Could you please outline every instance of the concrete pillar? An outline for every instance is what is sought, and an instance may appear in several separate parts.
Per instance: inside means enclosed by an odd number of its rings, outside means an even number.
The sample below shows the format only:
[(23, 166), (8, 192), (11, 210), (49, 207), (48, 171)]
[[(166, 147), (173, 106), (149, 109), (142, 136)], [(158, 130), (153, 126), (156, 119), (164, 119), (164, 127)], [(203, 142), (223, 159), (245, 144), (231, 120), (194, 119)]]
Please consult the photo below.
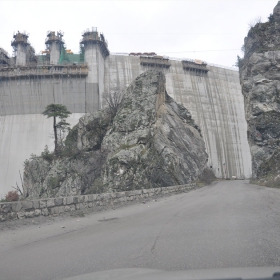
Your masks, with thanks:
[(107, 44), (104, 39), (104, 36), (99, 34), (96, 29), (88, 30), (83, 33), (83, 38), (80, 43), (83, 44), (85, 52), (84, 55), (85, 62), (87, 63), (89, 70), (86, 82), (86, 90), (87, 100), (92, 100), (91, 104), (95, 104), (93, 108), (88, 107), (86, 103), (85, 111), (90, 112), (95, 111), (102, 108), (102, 101), (104, 89), (105, 60), (109, 53), (107, 46)]
[(53, 41), (50, 45), (50, 64), (54, 64), (54, 65), (58, 64), (60, 56), (60, 43), (55, 41)]
[(19, 66), (25, 66), (27, 63), (27, 52), (28, 48), (30, 45), (28, 41), (28, 39), (29, 35), (25, 32), (19, 32), (19, 31), (13, 35), (14, 40), (11, 43), (11, 45), (14, 49), (14, 51), (16, 55), (16, 65)]
[(17, 48), (16, 65), (19, 66), (25, 66), (26, 64), (27, 48), (27, 46), (22, 44), (18, 44)]
[(50, 64), (55, 65), (57, 65), (59, 62), (61, 53), (61, 49), (64, 44), (64, 40), (62, 39), (64, 34), (60, 31), (55, 33), (55, 31), (48, 31), (47, 33), (47, 37), (45, 42), (47, 46), (47, 50), (48, 48), (50, 52)]
[(85, 62), (87, 63), (89, 71), (86, 79), (87, 87), (86, 91), (87, 97), (91, 100), (93, 99), (94, 108), (90, 108), (86, 106), (86, 112), (94, 111), (99, 109), (101, 108), (102, 92), (104, 88), (104, 59), (101, 54), (99, 48), (100, 47), (96, 44), (87, 44), (85, 48), (85, 52), (84, 56), (85, 58)]
[(98, 47), (96, 44), (87, 44), (85, 47), (85, 52), (84, 57), (85, 61), (87, 64), (89, 69), (89, 73), (87, 79), (88, 82), (91, 83), (98, 83), (98, 50), (99, 52)]

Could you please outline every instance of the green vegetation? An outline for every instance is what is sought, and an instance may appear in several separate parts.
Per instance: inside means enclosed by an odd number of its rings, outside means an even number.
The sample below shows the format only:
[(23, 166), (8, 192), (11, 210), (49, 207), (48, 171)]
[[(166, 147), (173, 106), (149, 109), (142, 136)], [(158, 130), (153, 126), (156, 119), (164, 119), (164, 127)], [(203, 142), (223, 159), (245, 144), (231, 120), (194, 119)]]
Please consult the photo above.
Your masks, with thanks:
[(74, 157), (78, 156), (81, 152), (77, 147), (77, 143), (78, 131), (77, 127), (72, 128), (74, 129), (69, 129), (68, 135), (66, 137), (63, 148), (61, 152), (61, 155), (64, 157)]
[(270, 14), (268, 18), (269, 22), (274, 22), (274, 19), (273, 14)]
[[(58, 156), (59, 152), (58, 136), (58, 132), (60, 132), (60, 136), (62, 131), (63, 133), (69, 126), (69, 122), (68, 124), (65, 120), (71, 113), (71, 112), (67, 110), (67, 107), (61, 104), (49, 104), (46, 108), (44, 112), (42, 114), (47, 116), (48, 118), (53, 117), (53, 127), (55, 139), (54, 144), (55, 144), (55, 148), (54, 152), (56, 156), (57, 154)], [(60, 120), (57, 124), (57, 118), (61, 119)]]
[(239, 67), (243, 67), (242, 66), (243, 59), (237, 55), (237, 60), (235, 64), (235, 66), (241, 68)]
[(49, 179), (48, 177), (47, 185), (50, 189), (54, 189), (60, 186), (60, 181), (62, 180), (58, 177), (50, 177)]
[(207, 168), (205, 168), (200, 176), (199, 181), (201, 183), (203, 183), (207, 185), (211, 184), (212, 182), (216, 180), (216, 178), (212, 170)]
[(49, 162), (51, 162), (54, 158), (54, 154), (49, 152), (48, 147), (47, 145), (46, 145), (43, 152), (41, 153), (41, 157)]

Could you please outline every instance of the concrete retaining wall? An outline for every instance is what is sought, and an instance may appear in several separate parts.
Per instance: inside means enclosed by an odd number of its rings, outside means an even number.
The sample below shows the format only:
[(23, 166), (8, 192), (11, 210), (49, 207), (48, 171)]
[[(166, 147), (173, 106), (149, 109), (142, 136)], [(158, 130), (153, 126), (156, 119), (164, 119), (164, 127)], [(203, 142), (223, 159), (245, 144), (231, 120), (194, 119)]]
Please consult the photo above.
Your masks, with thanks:
[(161, 188), (146, 189), (130, 191), (110, 193), (96, 194), (85, 195), (65, 197), (52, 198), (37, 200), (28, 200), (24, 201), (0, 203), (0, 222), (19, 219), (31, 218), (39, 216), (59, 215), (68, 212), (74, 212), (78, 211), (87, 212), (91, 212), (109, 208), (113, 208), (133, 202), (133, 201), (146, 200), (152, 197), (162, 196), (177, 193), (189, 191), (196, 188), (197, 184), (185, 184), (187, 185), (173, 186)]

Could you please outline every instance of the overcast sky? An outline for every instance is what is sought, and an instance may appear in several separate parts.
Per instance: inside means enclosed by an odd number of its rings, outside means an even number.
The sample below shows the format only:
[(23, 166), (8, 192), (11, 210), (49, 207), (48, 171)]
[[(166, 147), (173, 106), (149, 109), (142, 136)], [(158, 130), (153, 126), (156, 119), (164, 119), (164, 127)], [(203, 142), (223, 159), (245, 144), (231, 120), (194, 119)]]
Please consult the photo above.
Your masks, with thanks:
[(120, 1), (99, 0), (77, 1), (11, 1), (0, 0), (0, 31), (1, 35), (0, 46), (12, 54), (11, 40), (16, 30), (29, 32), (29, 40), (37, 53), (45, 49), (46, 32), (50, 30), (54, 31), (63, 30), (67, 48), (75, 52), (79, 52), (79, 43), (82, 31), (88, 28), (97, 27), (99, 32), (103, 32), (109, 44), (109, 51), (115, 53), (128, 52), (154, 52), (172, 57), (201, 59), (211, 63), (229, 66), (235, 65), (237, 54), (242, 55), (240, 50), (248, 31), (248, 24), (260, 16), (264, 23), (276, 4), (276, 0), (172, 0), (167, 1), (161, 0), (144, 0), (138, 1), (134, 0)]

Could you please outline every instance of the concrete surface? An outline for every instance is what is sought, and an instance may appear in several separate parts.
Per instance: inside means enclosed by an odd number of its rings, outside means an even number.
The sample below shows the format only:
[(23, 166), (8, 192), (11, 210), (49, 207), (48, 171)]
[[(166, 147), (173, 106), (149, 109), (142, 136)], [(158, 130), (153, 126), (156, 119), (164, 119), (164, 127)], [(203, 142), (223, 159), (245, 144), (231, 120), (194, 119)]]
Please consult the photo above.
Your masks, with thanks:
[(280, 225), (279, 221), (280, 213), (280, 189), (273, 189), (251, 185), (247, 181), (224, 181), (187, 193), (164, 198), (144, 204), (140, 204), (81, 217), (71, 217), (64, 219), (48, 220), (44, 223), (10, 229), (1, 224), (2, 228), (0, 232), (0, 263), (1, 279), (60, 279), (81, 274), (104, 270), (122, 268), (146, 268), (166, 270), (177, 270), (240, 267), (280, 266), (280, 244), (279, 239)]

